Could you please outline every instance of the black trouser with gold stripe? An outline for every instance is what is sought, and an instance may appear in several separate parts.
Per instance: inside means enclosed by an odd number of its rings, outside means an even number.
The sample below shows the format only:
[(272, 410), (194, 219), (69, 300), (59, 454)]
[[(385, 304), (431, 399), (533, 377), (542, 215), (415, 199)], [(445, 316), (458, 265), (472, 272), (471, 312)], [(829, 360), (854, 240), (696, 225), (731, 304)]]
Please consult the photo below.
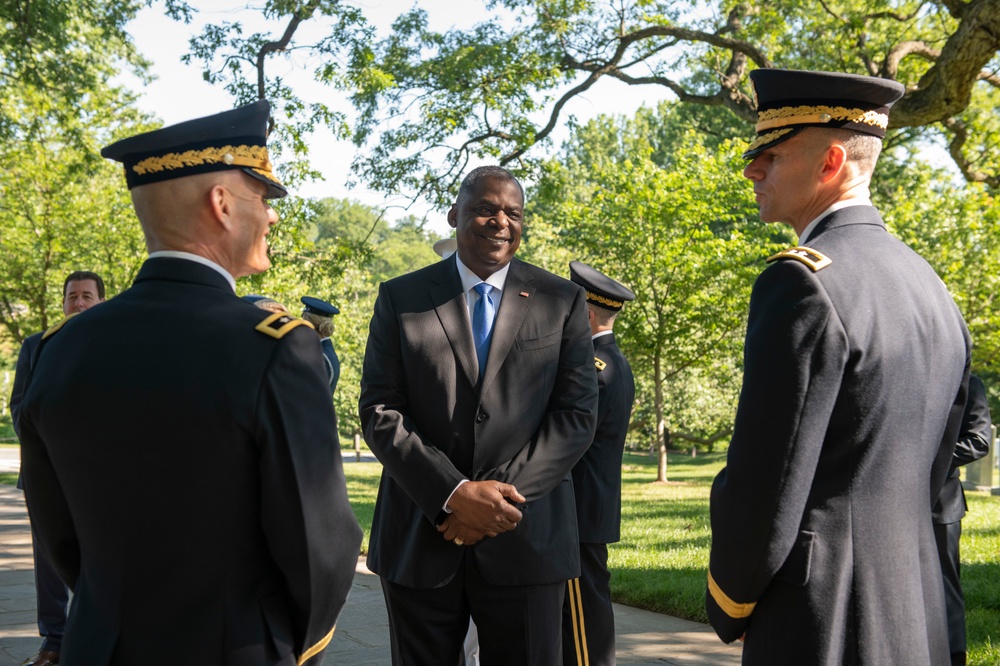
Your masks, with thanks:
[(606, 544), (591, 544), (585, 543), (580, 545), (581, 555), (581, 577), (567, 582), (568, 586), (563, 608), (563, 666), (615, 666), (615, 627), (610, 595), (610, 573), (607, 568), (608, 550)]

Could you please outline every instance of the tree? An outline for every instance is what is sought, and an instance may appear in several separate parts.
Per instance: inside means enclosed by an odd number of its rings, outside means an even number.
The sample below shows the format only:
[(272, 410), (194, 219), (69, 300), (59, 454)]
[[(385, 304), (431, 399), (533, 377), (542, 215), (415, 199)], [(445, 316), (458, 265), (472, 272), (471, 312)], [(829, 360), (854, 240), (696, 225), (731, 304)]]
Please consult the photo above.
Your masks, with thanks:
[(560, 157), (547, 163), (531, 202), (531, 217), (524, 236), (529, 257), (536, 256), (535, 237), (542, 236), (544, 247), (559, 246), (563, 249), (549, 269), (564, 273), (568, 258), (584, 260), (629, 286), (638, 296), (618, 317), (616, 333), (637, 377), (637, 408), (635, 417), (659, 452), (658, 480), (666, 482), (666, 451), (670, 435), (682, 433), (690, 440), (714, 441), (728, 435), (739, 389), (742, 345), (749, 290), (766, 257), (789, 242), (782, 230), (759, 223), (749, 188), (741, 176), (740, 147), (727, 140), (712, 142), (690, 128), (688, 113), (674, 105), (663, 105), (658, 111), (642, 110), (635, 119), (601, 117), (579, 128)]
[(75, 270), (92, 270), (101, 274), (111, 295), (129, 285), (141, 261), (145, 247), (142, 233), (133, 215), (120, 169), (100, 159), (96, 148), (111, 136), (109, 125), (120, 131), (122, 127), (140, 127), (133, 112), (118, 113), (115, 106), (123, 103), (115, 90), (96, 89), (76, 108), (74, 117), (62, 116), (57, 122), (48, 111), (48, 99), (34, 87), (8, 87), (8, 108), (20, 108), (18, 127), (0, 145), (0, 159), (5, 165), (4, 179), (0, 180), (0, 325), (8, 338), (16, 343), (61, 319), (61, 288), (66, 275)]
[(405, 191), (445, 204), (470, 160), (488, 160), (530, 172), (537, 161), (528, 150), (549, 137), (568, 101), (607, 76), (629, 85), (649, 85), (669, 88), (683, 104), (726, 108), (744, 123), (746, 137), (757, 113), (747, 74), (752, 68), (779, 67), (856, 72), (897, 80), (907, 85), (907, 93), (895, 106), (889, 123), (911, 137), (944, 141), (965, 178), (1000, 188), (999, 122), (996, 115), (1000, 83), (1000, 4), (993, 0), (812, 0), (713, 3), (642, 0), (608, 3), (591, 0), (492, 0), (498, 18), (468, 30), (430, 31), (425, 11), (416, 8), (396, 21), (393, 34), (375, 46), (374, 57), (382, 77), (368, 76), (375, 84), (362, 87), (354, 98), (360, 114), (356, 134), (359, 144), (375, 139), (354, 165), (365, 180), (384, 191)]
[(315, 201), (298, 200), (307, 210), (290, 212), (296, 224), (286, 226), (282, 220), (269, 235), (273, 267), (264, 273), (239, 280), (239, 294), (256, 293), (270, 297), (282, 303), (295, 315), (301, 312), (300, 297), (307, 295), (329, 301), (341, 310), (334, 318), (334, 344), (341, 362), (341, 376), (334, 399), (340, 431), (345, 442), (360, 432), (357, 409), (363, 358), (367, 341), (368, 327), (380, 282), (421, 267), (439, 259), (430, 247), (437, 238), (414, 219), (404, 219), (391, 226), (372, 208), (351, 200), (327, 198)]

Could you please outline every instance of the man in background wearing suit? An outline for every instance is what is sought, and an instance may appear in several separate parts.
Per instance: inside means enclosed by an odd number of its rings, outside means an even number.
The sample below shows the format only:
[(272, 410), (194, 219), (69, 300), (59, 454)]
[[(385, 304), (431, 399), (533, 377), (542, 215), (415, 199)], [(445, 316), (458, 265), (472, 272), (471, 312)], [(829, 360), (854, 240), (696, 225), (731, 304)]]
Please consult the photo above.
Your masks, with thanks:
[(265, 140), (270, 104), (261, 102), (125, 139), (102, 150), (104, 156), (124, 163), (126, 179), (150, 254), (130, 288), (107, 303), (68, 320), (43, 338), (25, 395), (20, 420), (28, 507), (45, 549), (74, 593), (61, 658), (66, 664), (172, 666), (179, 664), (225, 664), (229, 666), (313, 666), (321, 661), (354, 577), (361, 532), (348, 503), (335, 421), (318, 337), (302, 319), (260, 309), (235, 296), (235, 279), (269, 268), (267, 234), (278, 218), (268, 200), (287, 193), (272, 171)]
[(581, 576), (568, 582), (563, 614), (563, 665), (568, 666), (612, 666), (616, 663), (614, 614), (612, 606), (607, 544), (620, 540), (621, 502), (621, 464), (635, 392), (634, 378), (628, 362), (617, 345), (613, 328), (615, 319), (626, 302), (634, 300), (635, 295), (631, 290), (588, 265), (574, 261), (570, 263), (571, 281), (585, 288), (599, 384), (598, 420), (594, 441), (572, 471), (580, 536)]
[(934, 506), (932, 516), (935, 537), (944, 580), (948, 626), (949, 646), (952, 666), (962, 666), (966, 665), (967, 649), (964, 597), (960, 580), (960, 553), (961, 521), (967, 511), (967, 506), (958, 468), (986, 456), (992, 442), (992, 423), (985, 386), (979, 377), (970, 374), (968, 401), (963, 415), (960, 435), (956, 444), (948, 477)]
[[(59, 576), (50, 560), (40, 548), (32, 524), (32, 538), (37, 607), (37, 621), (39, 632), (43, 640), (38, 653), (23, 663), (23, 666), (52, 666), (59, 662), (62, 640), (65, 630), (69, 590)], [(88, 271), (75, 271), (65, 278), (63, 289), (62, 309), (66, 318), (105, 301), (105, 286), (103, 280), (98, 274)], [(19, 433), (18, 422), (20, 407), (32, 368), (33, 356), (44, 333), (37, 333), (24, 339), (17, 361), (10, 402), (11, 415), (15, 433)], [(19, 476), (18, 487), (23, 489), (23, 479)]]
[(889, 107), (905, 93), (900, 83), (870, 76), (758, 68), (750, 73), (758, 106), (757, 136), (743, 156), (751, 160), (743, 173), (752, 182), (762, 221), (790, 224), (800, 245), (772, 256), (751, 293), (744, 354), (744, 378), (726, 464), (713, 483), (710, 500), (712, 538), (706, 596), (708, 619), (724, 642), (744, 637), (743, 664), (832, 664), (938, 666), (948, 661), (943, 587), (929, 512), (948, 472), (966, 400), (971, 342), (963, 318), (944, 284), (927, 262), (891, 234), (870, 199), (869, 187), (889, 120)]
[(451, 258), (381, 284), (374, 310), (364, 362), (359, 410), (367, 442), (384, 467), (371, 533), (368, 566), (381, 577), (388, 612), (394, 664), (435, 666), (458, 662), (471, 615), (478, 627), (482, 664), (550, 666), (561, 662), (561, 612), (566, 581), (579, 575), (579, 550), (571, 470), (592, 441), (596, 422), (597, 386), (584, 292), (579, 286), (514, 258), (521, 238), (524, 194), (516, 178), (500, 167), (480, 167), (466, 176), (447, 218), (457, 234), (458, 252)]

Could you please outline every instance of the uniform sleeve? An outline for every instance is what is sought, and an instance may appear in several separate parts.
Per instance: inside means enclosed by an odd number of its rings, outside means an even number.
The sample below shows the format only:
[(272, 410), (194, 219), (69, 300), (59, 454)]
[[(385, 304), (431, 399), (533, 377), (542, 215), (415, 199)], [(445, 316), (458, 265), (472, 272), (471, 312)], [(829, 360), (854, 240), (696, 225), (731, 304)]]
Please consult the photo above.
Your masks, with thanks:
[(37, 347), (24, 344), (19, 356), (14, 390), (11, 395), (17, 394), (19, 407), (15, 420), (15, 429), (21, 443), (21, 472), (30, 519), (40, 543), (38, 545), (47, 555), (60, 577), (73, 590), (80, 575), (80, 545), (68, 504), (45, 445), (36, 429), (31, 412), (21, 410), (20, 406), (27, 393), (30, 368), (29, 357), (34, 354)]
[(496, 479), (514, 485), (529, 503), (547, 494), (561, 482), (592, 443), (597, 423), (598, 395), (597, 375), (594, 363), (594, 352), (583, 289), (576, 293), (562, 331), (556, 380), (544, 415), (534, 437), (508, 462), (499, 469), (486, 472), (484, 478)]
[(984, 457), (988, 454), (992, 438), (992, 424), (985, 387), (982, 381), (977, 377), (973, 375), (969, 379), (969, 395), (963, 415), (960, 434), (955, 449), (952, 465), (955, 467), (968, 464)]
[(752, 292), (744, 355), (744, 379), (726, 466), (713, 482), (710, 503), (712, 535), (706, 607), (711, 623), (722, 640), (729, 643), (743, 635), (757, 601), (788, 556), (795, 543), (830, 418), (847, 360), (847, 338), (835, 311), (813, 273), (797, 262), (778, 262), (761, 274)]
[(317, 337), (303, 327), (278, 340), (259, 395), (257, 440), (260, 450), (261, 518), (270, 551), (286, 578), (299, 664), (319, 664), (353, 581), (362, 534), (348, 501), (334, 412), (323, 367), (322, 354)]

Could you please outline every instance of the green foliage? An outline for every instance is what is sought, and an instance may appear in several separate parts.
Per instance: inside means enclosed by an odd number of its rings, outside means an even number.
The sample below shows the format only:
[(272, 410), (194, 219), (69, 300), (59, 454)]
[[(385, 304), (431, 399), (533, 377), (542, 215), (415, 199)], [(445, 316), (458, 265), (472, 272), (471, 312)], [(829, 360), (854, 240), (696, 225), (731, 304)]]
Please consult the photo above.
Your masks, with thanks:
[[(362, 68), (379, 71), (378, 85), (361, 87), (353, 98), (359, 113), (354, 140), (366, 149), (354, 163), (357, 171), (373, 188), (423, 197), (442, 206), (449, 201), (469, 162), (500, 162), (528, 175), (540, 162), (529, 150), (537, 143), (544, 145), (571, 97), (588, 91), (601, 77), (613, 77), (629, 85), (652, 85), (671, 89), (683, 104), (731, 111), (729, 124), (742, 124), (740, 132), (726, 126), (726, 137), (748, 136), (757, 111), (746, 74), (758, 67), (830, 70), (882, 76), (904, 82), (911, 91), (894, 109), (893, 121), (897, 126), (923, 128), (913, 133), (959, 141), (956, 160), (969, 179), (1000, 184), (999, 122), (995, 112), (998, 91), (996, 26), (1000, 17), (989, 0), (964, 3), (912, 0), (842, 0), (836, 3), (804, 1), (757, 3), (643, 1), (613, 4), (594, 0), (491, 0), (492, 19), (473, 27), (437, 32), (429, 29), (426, 11), (417, 8), (398, 18), (390, 36), (374, 45)], [(992, 40), (971, 37), (982, 29)]]
[(739, 388), (743, 332), (750, 287), (763, 265), (763, 258), (788, 242), (784, 234), (759, 223), (748, 183), (741, 176), (740, 146), (693, 131), (685, 108), (665, 104), (655, 111), (643, 110), (633, 119), (601, 117), (576, 129), (562, 156), (547, 163), (530, 204), (531, 218), (525, 233), (526, 255), (553, 270), (565, 273), (569, 258), (584, 261), (629, 286), (638, 297), (621, 311), (615, 325), (616, 336), (637, 377), (637, 401), (633, 421), (646, 444), (661, 442), (664, 427), (705, 437), (730, 427)]
[(130, 100), (117, 89), (94, 89), (87, 100), (76, 107), (76, 117), (57, 121), (49, 114), (43, 95), (32, 88), (10, 88), (9, 104), (20, 107), (18, 131), (0, 144), (0, 159), (5, 165), (5, 176), (0, 182), (0, 321), (4, 336), (16, 343), (62, 318), (61, 289), (65, 276), (75, 270), (93, 270), (104, 277), (109, 297), (130, 284), (145, 251), (144, 240), (132, 210), (119, 168), (99, 158), (97, 147), (123, 127), (145, 127), (134, 112), (116, 110)]
[(973, 342), (973, 371), (983, 378), (990, 394), (993, 413), (1000, 414), (1000, 323), (1000, 205), (995, 193), (978, 184), (956, 185), (953, 174), (920, 162), (901, 165), (890, 155), (883, 156), (872, 197), (893, 232), (928, 260), (948, 286), (966, 320)]
[[(68, 139), (85, 142), (78, 114), (79, 107), (90, 105), (93, 95), (109, 88), (107, 81), (118, 73), (120, 67), (127, 66), (141, 78), (145, 77), (147, 63), (138, 56), (125, 27), (142, 4), (133, 0), (44, 0), (38, 1), (8, 0), (0, 3), (0, 106), (0, 142), (12, 137), (21, 138), (24, 125), (42, 116), (66, 129)], [(36, 91), (29, 103), (25, 105), (24, 91)], [(171, 10), (183, 3), (170, 2)]]
[[(413, 217), (390, 225), (372, 208), (351, 200), (329, 199), (310, 201), (290, 197), (278, 203), (283, 220), (268, 235), (273, 267), (264, 273), (242, 279), (238, 287), (239, 294), (258, 293), (282, 302), (293, 314), (301, 313), (300, 297), (309, 295), (329, 301), (341, 310), (334, 318), (335, 331), (332, 337), (341, 365), (341, 373), (334, 399), (343, 447), (351, 446), (360, 426), (357, 413), (362, 365), (370, 320), (379, 283), (439, 260), (431, 245), (438, 238)], [(289, 212), (288, 205), (298, 208)]]

